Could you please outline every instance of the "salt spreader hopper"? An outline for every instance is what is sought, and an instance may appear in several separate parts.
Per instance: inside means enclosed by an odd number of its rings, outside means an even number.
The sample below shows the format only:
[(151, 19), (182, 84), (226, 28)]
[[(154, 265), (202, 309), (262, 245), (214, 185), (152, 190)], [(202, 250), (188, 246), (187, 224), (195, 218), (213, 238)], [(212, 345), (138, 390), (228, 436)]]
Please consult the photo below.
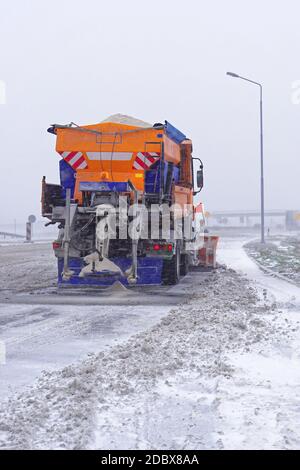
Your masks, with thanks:
[(58, 224), (59, 229), (58, 238), (52, 243), (58, 262), (58, 285), (95, 285), (110, 286), (117, 280), (125, 285), (176, 284), (181, 276), (186, 274), (190, 266), (199, 263), (199, 251), (203, 246), (202, 230), (204, 217), (201, 203), (194, 207), (194, 197), (201, 191), (203, 184), (203, 168), (201, 160), (192, 156), (192, 141), (167, 121), (151, 125), (127, 116), (115, 115), (98, 124), (81, 126), (74, 125), (53, 125), (47, 130), (56, 136), (56, 150), (60, 157), (59, 168), (60, 184), (48, 184), (44, 176), (42, 186), (42, 216), (49, 218), (49, 224)]

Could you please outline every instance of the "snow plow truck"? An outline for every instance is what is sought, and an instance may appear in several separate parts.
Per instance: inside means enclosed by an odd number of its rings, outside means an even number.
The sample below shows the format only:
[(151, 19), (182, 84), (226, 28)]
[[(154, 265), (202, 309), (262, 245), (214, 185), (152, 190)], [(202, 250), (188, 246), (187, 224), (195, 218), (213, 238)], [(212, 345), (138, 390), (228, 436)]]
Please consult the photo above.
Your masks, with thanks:
[(79, 126), (72, 123), (68, 125), (53, 124), (47, 131), (56, 136), (56, 150), (60, 157), (59, 166), (60, 184), (49, 184), (44, 176), (42, 183), (42, 215), (50, 220), (46, 225), (58, 224), (58, 237), (52, 244), (58, 264), (58, 286), (79, 285), (109, 286), (118, 281), (125, 285), (172, 285), (178, 282), (181, 275), (186, 275), (191, 265), (199, 265), (204, 242), (203, 229), (204, 217), (202, 204), (194, 205), (194, 198), (203, 188), (203, 167), (201, 159), (192, 157), (192, 141), (167, 121), (152, 125), (136, 119), (121, 115), (114, 115), (98, 124)]

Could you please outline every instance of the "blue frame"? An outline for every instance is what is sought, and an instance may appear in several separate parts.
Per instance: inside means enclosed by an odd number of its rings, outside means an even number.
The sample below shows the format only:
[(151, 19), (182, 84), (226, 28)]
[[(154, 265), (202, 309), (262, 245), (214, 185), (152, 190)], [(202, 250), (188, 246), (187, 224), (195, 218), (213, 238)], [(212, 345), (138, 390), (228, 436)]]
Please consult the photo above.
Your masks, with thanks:
[[(71, 285), (81, 285), (86, 286), (90, 285), (109, 286), (113, 284), (114, 282), (119, 281), (125, 286), (129, 285), (127, 278), (118, 274), (112, 275), (104, 272), (102, 273), (88, 275), (82, 278), (78, 276), (80, 272), (85, 265), (83, 258), (70, 258), (69, 263), (69, 269), (75, 273), (68, 281), (62, 280), (63, 264), (63, 258), (58, 258), (58, 286)], [(160, 285), (162, 280), (162, 276), (163, 258), (158, 258), (144, 257), (138, 259), (138, 279), (136, 285)], [(110, 258), (124, 272), (130, 268), (132, 259), (123, 257)]]

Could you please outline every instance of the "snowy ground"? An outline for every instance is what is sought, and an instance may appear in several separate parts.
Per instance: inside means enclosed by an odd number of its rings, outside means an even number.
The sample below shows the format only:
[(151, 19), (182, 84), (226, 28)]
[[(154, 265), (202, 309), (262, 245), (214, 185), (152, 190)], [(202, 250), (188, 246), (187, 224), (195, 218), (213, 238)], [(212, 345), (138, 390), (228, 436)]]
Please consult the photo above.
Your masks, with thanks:
[[(0, 340), (5, 341), (7, 352), (7, 364), (0, 366), (1, 381), (0, 388), (0, 448), (20, 448), (175, 449), (248, 449), (300, 449), (300, 370), (298, 366), (300, 355), (300, 289), (284, 281), (266, 276), (247, 256), (242, 248), (244, 240), (236, 238), (223, 240), (218, 259), (229, 266), (211, 274), (193, 273), (185, 278), (180, 286), (168, 292), (162, 290), (155, 306), (150, 303), (156, 296), (137, 294), (140, 300), (137, 306), (131, 296), (119, 300), (119, 305), (113, 305), (107, 300), (101, 306), (101, 297), (87, 305), (63, 305), (63, 298), (49, 305), (37, 300), (45, 298), (41, 292), (36, 296), (36, 290), (42, 287), (47, 295), (54, 294), (55, 265), (48, 246), (27, 248), (23, 246), (9, 253), (0, 250), (0, 276), (2, 287), (0, 291)], [(7, 277), (12, 265), (15, 274)], [(169, 301), (173, 296), (173, 306)]]
[(292, 281), (300, 286), (300, 236), (297, 234), (286, 236), (288, 235), (281, 235), (273, 236), (268, 238), (268, 243), (264, 245), (253, 241), (247, 244), (246, 247), (248, 254), (264, 267), (271, 271)]

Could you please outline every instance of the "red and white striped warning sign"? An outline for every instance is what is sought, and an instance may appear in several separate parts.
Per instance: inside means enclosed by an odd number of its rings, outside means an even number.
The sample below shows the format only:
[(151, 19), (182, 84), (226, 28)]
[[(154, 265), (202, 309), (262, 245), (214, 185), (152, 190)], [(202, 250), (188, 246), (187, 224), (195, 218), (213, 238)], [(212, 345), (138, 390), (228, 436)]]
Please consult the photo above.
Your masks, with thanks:
[(88, 166), (82, 152), (78, 152), (74, 151), (73, 152), (67, 151), (63, 151), (65, 152), (59, 152), (63, 159), (75, 170), (85, 169)]
[(151, 152), (138, 152), (136, 156), (133, 164), (133, 168), (137, 170), (145, 170), (149, 168), (157, 159), (160, 155), (159, 153)]

